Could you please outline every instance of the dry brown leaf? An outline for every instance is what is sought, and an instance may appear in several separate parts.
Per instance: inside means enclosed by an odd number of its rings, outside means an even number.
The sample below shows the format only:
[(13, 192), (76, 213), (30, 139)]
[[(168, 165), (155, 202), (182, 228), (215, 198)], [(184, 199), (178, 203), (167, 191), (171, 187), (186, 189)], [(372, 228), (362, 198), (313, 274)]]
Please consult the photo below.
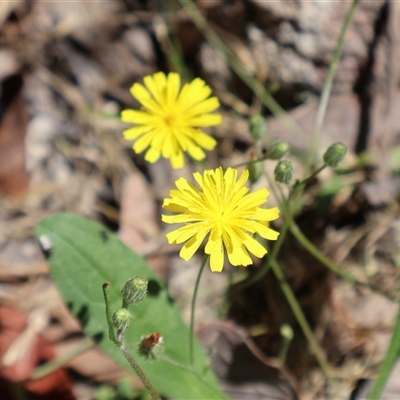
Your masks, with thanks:
[[(120, 225), (119, 236), (125, 243), (140, 255), (145, 255), (154, 250), (154, 245), (158, 246), (157, 239), (159, 236), (159, 226), (157, 222), (160, 218), (155, 204), (153, 196), (148, 184), (143, 176), (139, 173), (135, 173), (126, 177), (124, 181), (121, 198)], [(158, 274), (164, 277), (165, 273), (165, 258), (162, 256), (157, 256), (149, 260), (149, 263)]]
[[(1, 86), (0, 93), (0, 194), (15, 196), (23, 194), (27, 188), (29, 181), (29, 176), (25, 168), (25, 137), (28, 118), (24, 102), (24, 97), (22, 93), (23, 81), (22, 74), (18, 71), (16, 63), (13, 66), (13, 56), (8, 52), (2, 51), (0, 54), (0, 66), (3, 62), (3, 67), (0, 71)], [(7, 71), (3, 71), (6, 64), (8, 68)]]
[[(74, 400), (74, 396), (72, 392), (71, 382), (65, 370), (59, 369), (40, 379), (36, 380), (29, 380), (29, 377), (38, 365), (52, 359), (55, 355), (53, 345), (37, 334), (31, 341), (24, 358), (17, 361), (14, 364), (0, 367), (0, 381), (20, 382), (29, 393), (39, 400), (48, 400), (56, 398), (60, 400)], [(0, 357), (3, 361), (3, 356), (9, 347), (20, 335), (20, 334), (27, 326), (27, 317), (16, 309), (2, 307), (0, 310)], [(2, 390), (2, 400), (5, 392)]]

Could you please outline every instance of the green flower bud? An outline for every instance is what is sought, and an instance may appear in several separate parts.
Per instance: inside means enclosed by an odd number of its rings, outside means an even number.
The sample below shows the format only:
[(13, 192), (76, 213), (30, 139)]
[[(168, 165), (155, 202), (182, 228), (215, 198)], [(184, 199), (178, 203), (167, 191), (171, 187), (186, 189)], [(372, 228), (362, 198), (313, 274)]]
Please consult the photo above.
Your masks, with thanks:
[(126, 282), (121, 292), (123, 299), (123, 307), (127, 307), (133, 303), (138, 303), (143, 300), (147, 293), (148, 281), (140, 277), (134, 277)]
[(286, 160), (282, 160), (278, 162), (274, 171), (275, 177), (275, 181), (280, 183), (289, 184), (289, 183), (292, 178), (294, 174), (294, 170), (291, 162)]
[(112, 317), (112, 322), (113, 326), (117, 329), (117, 334), (116, 336), (118, 341), (121, 342), (125, 331), (129, 326), (132, 319), (132, 316), (130, 312), (125, 308), (121, 308), (114, 312), (113, 316)]
[(158, 360), (161, 356), (164, 351), (163, 338), (160, 333), (156, 332), (150, 335), (141, 337), (141, 341), (138, 346), (138, 350), (139, 354), (143, 356), (149, 360)]
[(263, 169), (261, 164), (257, 159), (257, 153), (255, 152), (251, 154), (250, 155), (250, 160), (252, 160), (248, 163), (247, 168), (249, 172), (249, 178), (251, 183), (255, 183), (259, 180), (263, 173)]
[(293, 331), (290, 325), (288, 324), (283, 324), (280, 328), (280, 333), (281, 335), (285, 340), (290, 341), (293, 339), (294, 335)]
[(347, 147), (342, 143), (338, 142), (330, 146), (327, 150), (323, 156), (324, 161), (326, 165), (334, 168), (337, 167), (339, 163), (343, 160), (347, 152)]
[(257, 115), (250, 118), (250, 133), (255, 140), (258, 140), (265, 136), (267, 132), (267, 129), (265, 120), (261, 115)]
[(271, 146), (267, 151), (265, 158), (273, 160), (278, 160), (290, 152), (290, 147), (288, 143), (284, 141), (278, 141), (271, 145)]

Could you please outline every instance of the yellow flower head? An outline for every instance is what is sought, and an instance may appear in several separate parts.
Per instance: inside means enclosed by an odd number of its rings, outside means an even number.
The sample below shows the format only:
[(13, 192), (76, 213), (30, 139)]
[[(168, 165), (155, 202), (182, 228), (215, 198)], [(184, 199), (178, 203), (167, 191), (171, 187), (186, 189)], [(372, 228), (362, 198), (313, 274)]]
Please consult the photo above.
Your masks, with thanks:
[(122, 132), (127, 140), (134, 140), (133, 149), (137, 154), (147, 150), (145, 157), (146, 161), (154, 164), (161, 156), (170, 160), (173, 169), (180, 168), (184, 165), (183, 152), (187, 152), (196, 160), (202, 160), (205, 156), (203, 149), (212, 150), (216, 144), (216, 140), (198, 128), (218, 125), (221, 121), (221, 115), (211, 113), (219, 107), (219, 100), (215, 97), (209, 97), (212, 91), (199, 77), (181, 88), (180, 76), (176, 73), (170, 73), (166, 76), (162, 71), (153, 75), (144, 77), (144, 85), (136, 83), (130, 89), (131, 94), (143, 105), (141, 111), (130, 109), (122, 111), (121, 118), (124, 122), (133, 123), (138, 125)]
[(249, 189), (245, 185), (249, 175), (248, 170), (244, 170), (237, 181), (237, 169), (229, 168), (224, 172), (220, 167), (214, 170), (206, 170), (203, 174), (197, 173), (192, 174), (200, 188), (191, 185), (182, 177), (175, 182), (177, 189), (169, 191), (171, 198), (164, 199), (163, 208), (177, 214), (173, 215), (162, 215), (162, 220), (167, 223), (181, 223), (185, 225), (167, 234), (167, 239), (170, 244), (186, 242), (180, 252), (180, 256), (186, 261), (190, 259), (198, 249), (204, 239), (208, 235), (205, 251), (210, 257), (210, 267), (212, 271), (219, 272), (223, 269), (224, 259), (224, 247), (230, 263), (234, 266), (245, 266), (253, 264), (249, 252), (261, 259), (268, 251), (253, 237), (256, 233), (265, 239), (274, 240), (278, 238), (279, 233), (269, 228), (269, 222), (279, 218), (279, 211), (277, 207), (267, 209), (258, 207), (266, 202), (269, 192), (264, 188), (248, 194)]

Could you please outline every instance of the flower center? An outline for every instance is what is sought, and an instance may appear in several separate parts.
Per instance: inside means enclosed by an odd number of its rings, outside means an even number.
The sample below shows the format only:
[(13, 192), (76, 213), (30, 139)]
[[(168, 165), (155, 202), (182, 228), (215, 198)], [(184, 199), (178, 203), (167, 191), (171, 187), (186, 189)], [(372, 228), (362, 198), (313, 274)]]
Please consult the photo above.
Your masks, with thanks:
[(165, 123), (170, 127), (174, 127), (176, 124), (177, 119), (176, 114), (173, 113), (168, 115), (165, 118)]
[(224, 208), (223, 208), (221, 204), (216, 211), (215, 214), (215, 222), (222, 225), (226, 222), (227, 218), (227, 215)]

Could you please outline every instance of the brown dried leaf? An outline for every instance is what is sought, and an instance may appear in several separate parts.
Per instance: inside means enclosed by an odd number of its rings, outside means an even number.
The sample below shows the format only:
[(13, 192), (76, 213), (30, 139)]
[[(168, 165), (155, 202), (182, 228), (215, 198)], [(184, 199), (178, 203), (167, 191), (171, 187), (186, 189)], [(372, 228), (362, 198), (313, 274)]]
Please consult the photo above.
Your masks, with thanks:
[[(28, 119), (24, 103), (24, 97), (22, 93), (23, 79), (22, 75), (16, 70), (15, 72), (16, 64), (12, 71), (6, 71), (9, 73), (4, 77), (4, 67), (0, 72), (1, 81), (0, 98), (0, 194), (15, 196), (21, 195), (27, 188), (29, 181), (29, 176), (25, 168), (25, 138)], [(8, 52), (0, 52), (0, 64), (4, 63), (8, 65), (12, 64), (12, 55)]]
[[(158, 246), (155, 239), (159, 236), (159, 227), (156, 221), (159, 217), (151, 191), (143, 175), (139, 173), (135, 173), (126, 177), (123, 186), (121, 198), (120, 226), (119, 235), (122, 240), (130, 247), (139, 254), (143, 256), (154, 250), (154, 246)], [(149, 260), (150, 265), (162, 276), (164, 275), (164, 269), (165, 261), (163, 256), (158, 256)]]
[[(29, 346), (23, 358), (10, 365), (0, 367), (0, 380), (4, 380), (14, 382), (20, 382), (24, 381), (23, 385), (26, 390), (34, 396), (38, 396), (41, 400), (57, 398), (61, 400), (74, 400), (71, 383), (65, 370), (59, 369), (40, 379), (36, 380), (29, 380), (30, 376), (38, 365), (54, 358), (54, 346), (37, 334), (30, 341)], [(0, 310), (0, 356), (1, 360), (13, 342), (19, 338), (24, 330), (27, 329), (27, 319), (25, 315), (15, 309), (2, 307)]]

